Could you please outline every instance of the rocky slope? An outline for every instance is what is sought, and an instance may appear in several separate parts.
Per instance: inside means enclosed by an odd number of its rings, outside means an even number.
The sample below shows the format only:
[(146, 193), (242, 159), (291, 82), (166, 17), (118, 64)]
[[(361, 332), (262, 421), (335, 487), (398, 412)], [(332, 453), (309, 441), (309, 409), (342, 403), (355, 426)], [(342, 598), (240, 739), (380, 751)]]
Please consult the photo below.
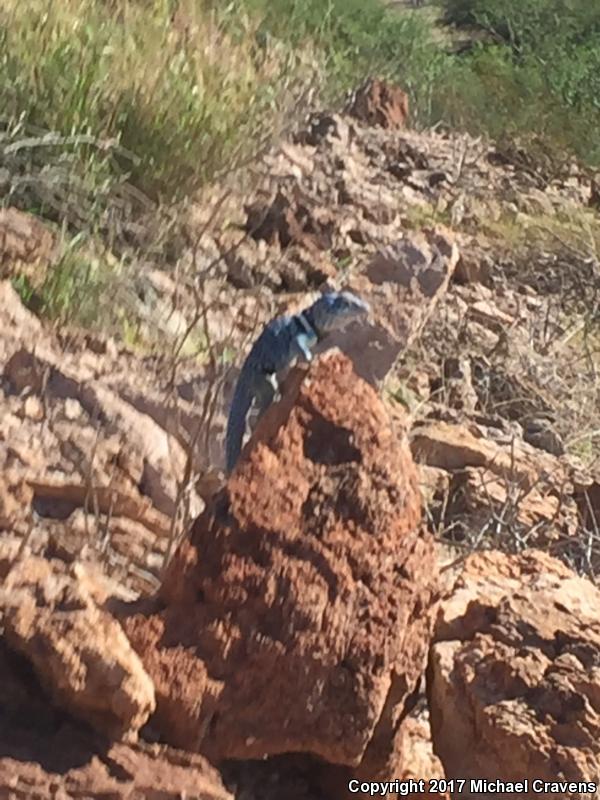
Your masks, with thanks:
[[(600, 271), (594, 248), (600, 238), (593, 181), (571, 164), (558, 173), (463, 134), (407, 129), (407, 100), (398, 89), (374, 83), (359, 91), (343, 115), (319, 114), (267, 156), (251, 186), (218, 187), (182, 214), (182, 250), (175, 272), (140, 267), (138, 311), (147, 332), (162, 339), (162, 349), (142, 356), (107, 336), (50, 327), (23, 306), (8, 277), (53, 269), (54, 234), (33, 218), (8, 209), (0, 218), (0, 398), (0, 575), (1, 648), (0, 796), (131, 797), (342, 798), (350, 781), (443, 778), (600, 781), (598, 734), (600, 678), (600, 597), (593, 583), (600, 558), (600, 478), (597, 461), (600, 402), (597, 350)], [(282, 400), (263, 418), (228, 484), (220, 476), (223, 422), (235, 375), (232, 357), (276, 311), (296, 308), (325, 283), (352, 288), (371, 301), (372, 319), (327, 342), (340, 350), (290, 374)], [(563, 796), (550, 786), (543, 797)]]

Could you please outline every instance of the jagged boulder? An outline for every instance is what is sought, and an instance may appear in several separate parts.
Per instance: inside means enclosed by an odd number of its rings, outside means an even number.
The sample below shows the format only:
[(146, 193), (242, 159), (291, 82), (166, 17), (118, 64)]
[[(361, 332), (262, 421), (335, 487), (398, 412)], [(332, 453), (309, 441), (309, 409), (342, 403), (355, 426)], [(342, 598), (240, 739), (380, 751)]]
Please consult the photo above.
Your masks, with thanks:
[(233, 796), (225, 789), (216, 770), (201, 756), (156, 744), (112, 742), (75, 721), (50, 702), (18, 657), (0, 639), (0, 797), (15, 800), (31, 800), (35, 798), (110, 798), (116, 800), (151, 799), (176, 800), (185, 796), (199, 800), (233, 800)]
[[(468, 559), (448, 597), (442, 602), (429, 667), (430, 710), (434, 748), (442, 761), (448, 778), (524, 781), (545, 781), (597, 782), (600, 771), (600, 592), (591, 582), (574, 574), (564, 565), (541, 551), (529, 550), (518, 556), (495, 552), (474, 554)], [(564, 797), (566, 793), (555, 786), (536, 792), (545, 798)], [(470, 782), (461, 796), (482, 796)], [(494, 797), (512, 797), (511, 792), (498, 791)]]
[(0, 619), (6, 644), (30, 663), (39, 681), (53, 701), (104, 734), (116, 738), (133, 738), (155, 708), (154, 688), (138, 657), (131, 647), (118, 623), (98, 602), (101, 597), (81, 565), (76, 564), (68, 568), (61, 562), (32, 557), (17, 561), (7, 573), (0, 591)]
[(228, 484), (197, 521), (189, 539), (180, 546), (164, 580), (159, 607), (149, 614), (134, 613), (122, 620), (129, 637), (156, 684), (158, 705), (152, 722), (169, 742), (201, 751), (212, 760), (261, 758), (285, 752), (310, 753), (334, 764), (397, 773), (399, 755), (394, 749), (405, 699), (412, 692), (423, 669), (437, 589), (437, 573), (432, 539), (422, 528), (417, 472), (401, 429), (395, 429), (374, 389), (357, 377), (350, 361), (337, 352), (318, 359), (307, 373), (298, 367), (288, 378), (283, 399), (265, 414)]
[(434, 312), (437, 305), (446, 293), (459, 257), (459, 253), (454, 236), (450, 230), (442, 226), (406, 233), (392, 244), (377, 251), (366, 266), (364, 275), (354, 279), (351, 288), (370, 302), (373, 312), (369, 325), (363, 322), (350, 325), (345, 330), (332, 332), (321, 346), (329, 348), (335, 346), (351, 358), (358, 375), (373, 384), (383, 381), (393, 369), (402, 353), (413, 344)]

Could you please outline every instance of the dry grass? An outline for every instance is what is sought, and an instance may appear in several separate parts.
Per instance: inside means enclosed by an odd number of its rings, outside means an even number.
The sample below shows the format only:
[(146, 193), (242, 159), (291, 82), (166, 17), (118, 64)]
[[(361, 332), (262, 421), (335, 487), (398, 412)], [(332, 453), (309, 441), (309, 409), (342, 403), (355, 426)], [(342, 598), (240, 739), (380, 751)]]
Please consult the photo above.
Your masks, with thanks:
[[(256, 39), (256, 21), (237, 15), (235, 33), (225, 15), (207, 10), (204, 3), (184, 0), (175, 6), (165, 0), (142, 3), (131, 0), (65, 0), (59, 3), (32, 0), (23, 14), (23, 5), (16, 0), (6, 0), (0, 11), (1, 76), (0, 97), (5, 121), (19, 121), (64, 135), (92, 135), (98, 140), (120, 144), (107, 166), (128, 173), (136, 186), (158, 200), (188, 193), (250, 149), (286, 117), (298, 83), (312, 81), (315, 62), (309, 47), (295, 53), (275, 41), (258, 46)], [(123, 158), (123, 151), (135, 154), (134, 161)]]
[(177, 259), (179, 205), (193, 198), (197, 189), (255, 159), (306, 108), (307, 96), (318, 81), (319, 62), (310, 44), (296, 51), (276, 39), (263, 40), (258, 36), (258, 19), (235, 9), (215, 10), (201, 0), (149, 0), (66, 0), (60, 3), (32, 0), (25, 14), (21, 2), (7, 0), (0, 10), (0, 184), (4, 203), (38, 214), (58, 227), (64, 250), (42, 287), (31, 287), (23, 275), (15, 281), (22, 298), (37, 311), (60, 322), (74, 322), (120, 334), (131, 343), (138, 343), (138, 322), (133, 311), (142, 262), (170, 268)]

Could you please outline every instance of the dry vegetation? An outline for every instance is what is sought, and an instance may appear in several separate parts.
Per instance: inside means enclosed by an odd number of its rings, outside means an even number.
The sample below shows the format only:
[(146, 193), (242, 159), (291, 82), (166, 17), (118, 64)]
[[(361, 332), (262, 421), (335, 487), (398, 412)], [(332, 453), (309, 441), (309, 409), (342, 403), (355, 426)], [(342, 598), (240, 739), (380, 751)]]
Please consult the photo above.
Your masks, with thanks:
[[(600, 635), (600, 211), (598, 82), (600, 14), (582, 0), (440, 0), (439, 4), (366, 0), (6, 0), (0, 3), (0, 636), (0, 785), (14, 796), (204, 796), (216, 800), (344, 797), (349, 776), (508, 776), (597, 779)], [(227, 482), (223, 471), (225, 426), (239, 366), (259, 330), (277, 314), (298, 311), (326, 286), (355, 290), (371, 304), (370, 318), (317, 345), (314, 363), (291, 371), (276, 405)], [(333, 344), (343, 351), (320, 356), (319, 348)]]
[[(61, 4), (32, 0), (24, 14), (22, 2), (7, 0), (0, 10), (0, 103), (0, 190), (2, 204), (33, 212), (51, 225), (59, 242), (58, 255), (43, 273), (17, 272), (10, 276), (25, 305), (44, 317), (111, 335), (137, 354), (151, 358), (187, 459), (178, 481), (169, 541), (174, 542), (194, 515), (193, 492), (209, 491), (213, 478), (209, 457), (199, 464), (197, 454), (210, 452), (209, 435), (236, 351), (245, 347), (260, 321), (286, 305), (272, 275), (279, 270), (271, 257), (253, 265), (252, 275), (230, 276), (252, 231), (240, 225), (240, 197), (251, 196), (270, 168), (263, 158), (273, 141), (294, 130), (309, 105), (338, 104), (346, 91), (370, 72), (397, 79), (409, 93), (414, 127), (463, 125), (483, 135), (456, 151), (450, 181), (456, 188), (454, 205), (408, 208), (403, 224), (415, 230), (439, 221), (486, 244), (494, 259), (493, 286), (534, 290), (544, 301), (544, 315), (534, 315), (517, 349), (510, 336), (491, 353), (469, 339), (468, 322), (440, 316), (413, 352), (405, 354), (405, 365), (433, 357), (440, 372), (448, 359), (467, 359), (473, 366), (481, 414), (522, 421), (550, 407), (553, 427), (568, 453), (594, 469), (600, 440), (598, 220), (594, 209), (554, 213), (542, 207), (463, 216), (461, 181), (487, 148), (487, 134), (505, 132), (505, 158), (536, 187), (568, 180), (574, 154), (584, 156), (582, 130), (595, 119), (588, 70), (596, 51), (572, 50), (573, 39), (583, 30), (595, 30), (595, 14), (578, 5), (564, 34), (545, 19), (560, 57), (549, 94), (539, 75), (546, 48), (509, 2), (445, 2), (447, 22), (485, 33), (480, 44), (461, 56), (445, 50), (453, 36), (441, 37), (436, 15), (386, 10), (377, 2), (316, 2), (238, 0), (225, 6), (202, 0), (66, 0)], [(506, 485), (507, 506), (500, 510), (491, 502), (489, 519), (467, 534), (468, 547), (503, 542), (507, 549), (520, 549), (538, 534), (517, 522), (524, 489)], [(178, 408), (181, 373), (197, 367), (203, 371), (202, 386), (192, 400), (199, 413), (192, 424)], [(594, 516), (573, 562), (587, 571), (600, 540)], [(499, 12), (512, 14), (523, 27), (517, 43), (496, 25)], [(331, 255), (341, 279), (352, 273), (357, 258), (338, 252)], [(448, 540), (457, 523), (447, 507), (433, 516)], [(176, 290), (162, 294), (154, 272), (159, 269)], [(598, 150), (594, 134), (586, 139), (589, 165), (593, 165)], [(216, 228), (221, 233), (213, 250), (199, 244)], [(292, 278), (287, 289), (316, 288), (316, 277), (301, 285)], [(441, 403), (453, 407), (442, 381)], [(231, 289), (244, 286), (242, 303)], [(530, 147), (518, 147), (519, 135)]]

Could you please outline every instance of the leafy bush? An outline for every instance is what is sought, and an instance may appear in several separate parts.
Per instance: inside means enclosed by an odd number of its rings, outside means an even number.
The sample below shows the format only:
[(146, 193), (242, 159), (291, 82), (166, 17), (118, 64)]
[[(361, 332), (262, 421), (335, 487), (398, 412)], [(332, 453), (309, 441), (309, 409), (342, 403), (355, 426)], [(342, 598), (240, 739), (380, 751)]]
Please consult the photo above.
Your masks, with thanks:
[(96, 299), (117, 277), (102, 259), (89, 261), (85, 247), (68, 248), (68, 237), (80, 232), (88, 242), (100, 236), (109, 251), (117, 241), (106, 233), (111, 226), (125, 232), (126, 246), (141, 246), (133, 230), (157, 205), (184, 198), (257, 151), (265, 140), (293, 121), (299, 98), (311, 90), (328, 103), (337, 102), (349, 88), (374, 75), (398, 82), (410, 93), (412, 122), (422, 125), (439, 122), (494, 136), (528, 138), (597, 165), (600, 161), (600, 6), (585, 0), (439, 0), (450, 24), (483, 30), (483, 41), (461, 56), (447, 50), (448, 35), (432, 18), (417, 11), (390, 9), (380, 0), (136, 0), (4, 0), (0, 5), (0, 191), (3, 203), (34, 211), (62, 226), (68, 250), (55, 275), (44, 288), (43, 309), (56, 318), (64, 318), (76, 307), (78, 318), (88, 320), (100, 309)]
[(302, 75), (308, 77), (304, 59), (274, 43), (268, 48), (257, 48), (251, 19), (238, 16), (238, 34), (232, 38), (218, 14), (207, 12), (202, 3), (191, 0), (179, 4), (174, 16), (175, 3), (157, 0), (142, 3), (125, 0), (63, 0), (59, 3), (31, 0), (26, 7), (18, 0), (4, 0), (0, 13), (0, 108), (7, 124), (16, 120), (62, 135), (89, 135), (118, 143), (137, 157), (137, 164), (123, 163), (116, 165), (131, 172), (134, 183), (156, 198), (180, 196), (194, 189), (267, 131), (278, 111), (286, 114), (291, 84)]
[(555, 42), (569, 43), (575, 45), (594, 40), (600, 30), (600, 6), (585, 0), (444, 0), (446, 22), (458, 25), (473, 25), (485, 29), (517, 50), (524, 49), (541, 52), (551, 52)]
[(390, 10), (379, 0), (237, 0), (242, 8), (260, 19), (259, 35), (278, 38), (296, 49), (310, 41), (320, 54), (325, 68), (324, 96), (328, 98), (337, 98), (345, 91), (373, 75), (397, 81), (410, 93), (414, 122), (429, 121), (431, 99), (436, 79), (444, 65), (445, 57), (434, 41), (430, 24), (419, 16), (409, 12), (398, 13)]
[(472, 129), (483, 130), (494, 136), (520, 134), (544, 140), (556, 149), (565, 149), (592, 164), (600, 163), (600, 6), (583, 0), (444, 0), (446, 20), (456, 25), (474, 26), (486, 32), (488, 38), (464, 56), (455, 59), (446, 73), (438, 94), (439, 103), (434, 112), (455, 124), (463, 124)]

